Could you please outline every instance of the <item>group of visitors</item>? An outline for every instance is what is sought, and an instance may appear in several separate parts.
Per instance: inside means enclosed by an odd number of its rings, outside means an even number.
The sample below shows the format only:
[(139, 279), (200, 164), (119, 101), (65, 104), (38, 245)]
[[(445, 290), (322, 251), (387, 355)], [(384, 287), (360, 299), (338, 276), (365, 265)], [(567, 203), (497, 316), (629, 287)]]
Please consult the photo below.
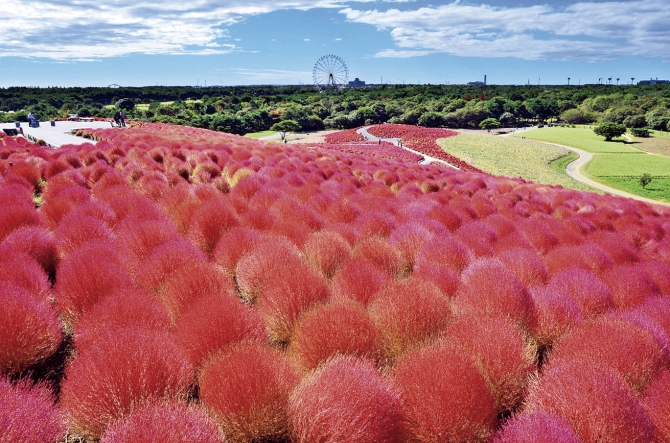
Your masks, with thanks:
[(39, 127), (39, 118), (36, 113), (32, 112), (30, 112), (27, 117), (28, 123), (29, 123), (29, 127), (35, 127), (33, 128)]
[(125, 113), (122, 109), (119, 113), (118, 111), (114, 116), (114, 123), (115, 123), (117, 127), (125, 127), (126, 125), (125, 121), (126, 117)]

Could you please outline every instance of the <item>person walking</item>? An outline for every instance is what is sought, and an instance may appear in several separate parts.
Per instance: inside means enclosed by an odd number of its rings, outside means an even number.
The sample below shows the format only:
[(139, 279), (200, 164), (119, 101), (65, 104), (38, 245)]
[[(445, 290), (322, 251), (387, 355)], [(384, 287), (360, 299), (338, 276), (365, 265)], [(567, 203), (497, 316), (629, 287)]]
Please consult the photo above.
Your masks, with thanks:
[(125, 110), (121, 110), (119, 116), (120, 114), (120, 122), (121, 126), (125, 127), (126, 125), (125, 123), (126, 115), (124, 111)]

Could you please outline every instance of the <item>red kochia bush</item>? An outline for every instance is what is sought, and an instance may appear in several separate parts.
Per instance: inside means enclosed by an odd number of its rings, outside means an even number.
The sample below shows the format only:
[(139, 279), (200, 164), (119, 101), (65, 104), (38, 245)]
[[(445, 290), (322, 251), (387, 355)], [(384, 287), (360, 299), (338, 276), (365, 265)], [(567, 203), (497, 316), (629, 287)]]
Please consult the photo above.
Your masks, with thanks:
[(351, 255), (351, 246), (343, 236), (333, 231), (322, 230), (311, 234), (303, 245), (302, 249), (305, 256), (306, 261), (313, 266), (328, 279), (332, 278), (339, 266), (347, 260)]
[(562, 417), (569, 423), (582, 442), (589, 443), (652, 442), (653, 428), (651, 421), (633, 392), (611, 369), (588, 361), (581, 360), (568, 363), (559, 364), (545, 370), (542, 376), (531, 389), (527, 398), (525, 413), (541, 412)]
[(656, 442), (661, 443), (670, 443), (670, 372), (666, 369), (650, 384), (645, 393), (643, 404), (654, 425)]
[(399, 393), (388, 381), (384, 379), (370, 362), (362, 361), (352, 357), (339, 357), (327, 363), (305, 378), (292, 395), (289, 404), (289, 415), (295, 441), (301, 443), (348, 443), (399, 442), (404, 441), (403, 434), (402, 413)]
[(61, 419), (59, 410), (55, 405), (55, 396), (47, 387), (40, 385), (32, 385), (26, 381), (18, 381), (15, 385), (5, 378), (0, 378), (0, 441), (4, 443), (55, 443), (61, 440), (65, 433), (65, 426)]
[(224, 196), (211, 199), (203, 203), (196, 208), (191, 218), (188, 230), (188, 237), (195, 245), (206, 253), (211, 254), (222, 235), (231, 228), (239, 224), (237, 216), (230, 203)]
[(52, 232), (45, 228), (36, 226), (26, 226), (17, 229), (7, 236), (0, 246), (0, 249), (8, 248), (25, 253), (31, 256), (41, 265), (45, 272), (49, 274), (55, 271), (58, 260), (56, 252), (56, 241)]
[(496, 425), (496, 409), (494, 400), (488, 389), (485, 380), (467, 354), (460, 350), (443, 342), (438, 342), (432, 346), (407, 353), (397, 362), (393, 375), (396, 386), (400, 389), (407, 426), (410, 432), (410, 441), (425, 442), (445, 441), (454, 442), (472, 442), (485, 441)]
[(514, 410), (523, 400), (530, 375), (535, 371), (535, 350), (526, 344), (521, 334), (508, 319), (487, 317), (465, 317), (455, 321), (449, 328), (445, 336), (449, 342), (458, 346), (471, 356), (485, 378), (500, 412)]
[(400, 282), (392, 283), (375, 295), (370, 303), (369, 310), (372, 318), (381, 331), (387, 355), (392, 361), (398, 358), (402, 353), (431, 339), (436, 337), (445, 330), (452, 319), (450, 301), (432, 283), (412, 278)]
[(235, 442), (262, 441), (278, 441), (286, 437), (288, 432), (287, 409), (289, 395), (299, 381), (297, 370), (289, 364), (281, 353), (262, 343), (249, 342), (235, 345), (208, 363), (199, 377), (200, 396), (202, 404), (213, 412), (220, 427), (224, 433), (226, 441)]
[(108, 225), (96, 218), (87, 216), (74, 218), (75, 217), (65, 216), (55, 231), (59, 258), (63, 258), (75, 249), (89, 241), (97, 240), (114, 242), (115, 235)]
[(193, 380), (193, 370), (186, 360), (176, 349), (167, 333), (133, 328), (117, 328), (109, 331), (106, 336), (97, 338), (97, 346), (86, 347), (66, 368), (64, 381), (61, 386), (61, 404), (66, 412), (70, 428), (80, 436), (95, 439), (100, 437), (112, 422), (147, 403), (165, 399), (186, 399)]
[(58, 308), (68, 322), (76, 323), (82, 315), (96, 303), (110, 295), (126, 289), (132, 288), (133, 284), (130, 277), (124, 269), (116, 248), (114, 244), (108, 241), (91, 241), (72, 251), (60, 263), (57, 271), (58, 275), (55, 291)]
[(232, 228), (227, 232), (221, 236), (211, 256), (212, 261), (222, 269), (224, 273), (234, 279), (237, 265), (241, 257), (250, 251), (255, 247), (255, 243), (260, 237), (260, 232), (254, 229), (242, 226)]
[(602, 314), (613, 307), (612, 299), (610, 290), (598, 277), (591, 273), (582, 269), (575, 269), (564, 270), (551, 279), (547, 287), (553, 290), (567, 294), (577, 302), (585, 318), (594, 318)]
[(149, 405), (137, 410), (114, 423), (103, 436), (99, 443), (180, 443), (187, 442), (210, 443), (222, 443), (222, 437), (212, 419), (201, 409), (180, 401), (168, 401)]
[(607, 366), (615, 370), (636, 392), (642, 392), (655, 374), (668, 363), (651, 333), (631, 323), (616, 320), (612, 320), (603, 317), (594, 322), (586, 322), (574, 329), (555, 344), (549, 358), (549, 366), (564, 362), (582, 359), (587, 360), (598, 366)]
[(421, 280), (430, 282), (436, 285), (441, 292), (448, 297), (452, 297), (457, 291), (460, 284), (460, 275), (450, 268), (449, 267), (429, 262), (424, 262), (421, 266), (414, 270), (412, 277)]
[(550, 287), (538, 286), (530, 288), (530, 293), (535, 305), (537, 322), (533, 334), (539, 346), (550, 346), (558, 339), (585, 319), (578, 304), (570, 295), (565, 292)]
[(293, 356), (304, 370), (311, 370), (327, 359), (339, 354), (348, 355), (370, 360), (377, 364), (382, 363), (384, 354), (380, 332), (368, 315), (364, 307), (357, 302), (345, 299), (337, 299), (329, 303), (318, 305), (302, 315), (296, 326), (289, 349), (289, 355)]
[(203, 252), (193, 246), (190, 242), (179, 236), (178, 236), (155, 247), (138, 265), (135, 278), (136, 283), (142, 288), (151, 292), (158, 293), (162, 287), (167, 276), (168, 276), (183, 266), (196, 262), (203, 262), (207, 259)]
[(569, 245), (558, 247), (548, 252), (544, 257), (544, 261), (551, 275), (553, 276), (566, 269), (573, 268), (580, 268), (598, 274), (612, 266), (613, 262), (609, 255), (598, 245), (591, 243), (586, 243), (581, 245)]
[(204, 364), (209, 357), (235, 343), (247, 339), (265, 342), (267, 338), (263, 322), (256, 311), (243, 303), (236, 297), (230, 294), (224, 294), (212, 293), (205, 296), (190, 306), (178, 317), (174, 331), (176, 343), (196, 368)]
[(406, 262), (396, 248), (380, 237), (372, 237), (361, 242), (356, 245), (353, 251), (353, 256), (357, 258), (363, 258), (368, 260), (377, 266), (392, 277), (394, 277), (405, 274), (411, 267), (411, 263)]
[(442, 265), (447, 266), (457, 272), (460, 273), (469, 265), (474, 258), (473, 254), (470, 250), (464, 243), (454, 236), (449, 234), (444, 234), (436, 236), (424, 243), (415, 260), (416, 268), (419, 268), (425, 262), (430, 262)]
[(51, 285), (46, 274), (39, 264), (30, 256), (22, 252), (16, 250), (10, 247), (0, 247), (0, 282), (8, 282), (22, 287), (35, 297), (44, 301), (48, 300), (51, 294)]
[(501, 432), (496, 435), (492, 443), (581, 443), (580, 439), (574, 432), (568, 422), (564, 419), (558, 416), (542, 413), (535, 413), (533, 414), (522, 414), (506, 422)]
[(630, 265), (619, 265), (613, 267), (601, 275), (601, 279), (610, 289), (614, 306), (618, 309), (623, 309), (632, 308), (642, 303), (646, 298), (661, 295), (658, 287), (647, 273), (644, 266), (628, 264)]
[(474, 262), (463, 272), (461, 286), (455, 298), (455, 313), (496, 316), (506, 316), (516, 323), (531, 330), (535, 324), (535, 311), (533, 301), (525, 287), (513, 273), (509, 270), (498, 259), (481, 259)]
[(353, 258), (344, 263), (337, 271), (334, 275), (331, 282), (331, 289), (334, 298), (346, 298), (358, 301), (363, 304), (367, 304), (371, 297), (389, 282), (391, 281), (391, 277), (380, 269), (367, 259), (359, 258)]
[(4, 205), (0, 206), (0, 241), (4, 240), (9, 235), (14, 231), (25, 226), (40, 226), (41, 222), (38, 213), (34, 208), (27, 204), (13, 204), (11, 205)]
[(40, 300), (21, 287), (5, 282), (0, 282), (0, 325), (0, 375), (18, 373), (50, 356), (58, 349), (63, 337), (61, 325), (56, 311), (49, 302)]
[(502, 253), (498, 256), (500, 260), (509, 270), (513, 272), (522, 283), (528, 287), (535, 285), (546, 284), (549, 278), (547, 269), (537, 253), (533, 251), (524, 248), (516, 247), (508, 250)]

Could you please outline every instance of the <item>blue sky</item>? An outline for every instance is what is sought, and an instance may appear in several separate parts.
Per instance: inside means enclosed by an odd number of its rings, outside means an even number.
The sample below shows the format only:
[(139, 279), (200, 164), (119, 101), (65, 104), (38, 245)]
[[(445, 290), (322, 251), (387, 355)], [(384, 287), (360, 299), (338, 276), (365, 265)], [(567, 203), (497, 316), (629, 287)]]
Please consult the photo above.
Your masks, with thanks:
[(558, 84), (595, 83), (600, 78), (621, 78), (620, 83), (651, 78), (670, 79), (670, 10), (666, 0), (601, 1), (595, 0), (580, 2), (562, 0), (544, 3), (530, 0), (439, 1), (421, 0), (146, 0), (139, 2), (120, 0), (3, 0), (3, 10), (15, 13), (0, 15), (0, 87), (17, 86), (197, 85), (311, 84), (313, 64), (324, 54), (338, 54), (347, 64), (351, 81), (355, 76), (369, 83), (460, 83), (487, 78), (490, 84)]

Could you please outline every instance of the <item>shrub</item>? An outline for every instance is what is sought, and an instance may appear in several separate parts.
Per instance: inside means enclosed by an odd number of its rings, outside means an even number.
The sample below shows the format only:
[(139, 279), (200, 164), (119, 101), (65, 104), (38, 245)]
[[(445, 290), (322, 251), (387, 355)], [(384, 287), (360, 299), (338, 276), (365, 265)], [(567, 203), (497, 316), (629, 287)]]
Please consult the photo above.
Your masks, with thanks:
[(4, 240), (4, 239), (17, 229), (27, 226), (41, 226), (41, 221), (37, 212), (34, 208), (26, 204), (12, 204), (10, 205), (4, 205), (0, 206), (0, 241)]
[(263, 323), (257, 312), (230, 294), (211, 293), (206, 295), (188, 307), (184, 311), (177, 319), (174, 329), (175, 342), (196, 368), (201, 367), (207, 360), (218, 352), (237, 342), (249, 339), (265, 342), (267, 337)]
[(403, 260), (403, 258), (396, 248), (383, 239), (378, 237), (373, 237), (357, 243), (353, 251), (353, 257), (358, 258), (363, 258), (374, 264), (392, 277), (403, 275), (409, 271), (409, 264)]
[(375, 442), (403, 442), (402, 412), (399, 393), (382, 377), (371, 363), (351, 357), (336, 357), (305, 378), (290, 397), (289, 414), (295, 441), (302, 443), (313, 442), (331, 443), (342, 442), (370, 443)]
[(56, 250), (56, 241), (52, 232), (45, 228), (36, 226), (26, 226), (17, 229), (7, 236), (4, 241), (0, 244), (0, 249), (8, 248), (8, 249), (25, 253), (34, 258), (42, 267), (47, 274), (54, 274), (58, 260)]
[(123, 290), (132, 288), (133, 284), (130, 277), (124, 270), (121, 262), (118, 257), (115, 245), (107, 241), (91, 241), (74, 250), (61, 261), (57, 270), (58, 278), (55, 287), (55, 294), (58, 308), (67, 322), (75, 324), (85, 312), (98, 302), (108, 296)]
[(126, 219), (115, 228), (119, 248), (130, 252), (132, 258), (139, 263), (149, 256), (153, 252), (155, 248), (171, 240), (174, 240), (178, 235), (176, 228), (167, 220), (147, 220), (139, 221)]
[(326, 304), (318, 305), (301, 315), (296, 325), (288, 352), (299, 364), (306, 371), (316, 368), (319, 364), (336, 355), (349, 355), (363, 359), (367, 359), (377, 364), (381, 364), (384, 359), (384, 353), (382, 340), (380, 332), (368, 315), (364, 307), (355, 301), (344, 299), (337, 299)]
[(578, 246), (572, 245), (560, 246), (548, 252), (544, 257), (544, 261), (552, 277), (565, 269), (576, 268), (582, 269), (597, 274), (601, 273), (613, 265), (613, 262), (609, 255), (600, 246), (590, 243), (586, 243)]
[(486, 257), (494, 255), (494, 247), (498, 239), (494, 230), (484, 222), (479, 220), (475, 220), (461, 226), (454, 234), (478, 257)]
[(649, 442), (652, 440), (653, 428), (649, 418), (631, 389), (608, 367), (596, 365), (582, 360), (553, 366), (545, 370), (542, 376), (531, 389), (527, 398), (525, 413), (541, 412), (562, 417), (568, 422), (583, 443)]
[(435, 285), (414, 278), (410, 278), (399, 282), (390, 284), (372, 298), (369, 308), (370, 315), (382, 333), (387, 356), (393, 361), (406, 351), (436, 337), (445, 330), (451, 320), (451, 308), (449, 300), (441, 293)]
[(7, 282), (17, 285), (29, 292), (33, 296), (41, 300), (45, 301), (49, 300), (51, 293), (51, 284), (46, 274), (40, 265), (30, 256), (24, 253), (3, 245), (0, 249), (0, 283)]
[(211, 256), (213, 262), (223, 269), (224, 273), (233, 279), (235, 276), (235, 272), (238, 262), (242, 256), (249, 252), (255, 247), (255, 243), (260, 237), (259, 231), (241, 226), (231, 228), (231, 229), (221, 236)]
[(549, 366), (582, 359), (598, 366), (607, 366), (614, 370), (637, 392), (642, 392), (654, 375), (668, 362), (651, 333), (631, 323), (603, 318), (595, 322), (586, 322), (579, 325), (557, 342), (549, 356)]
[(535, 286), (530, 289), (530, 293), (535, 305), (537, 322), (533, 334), (539, 346), (545, 348), (549, 347), (557, 340), (576, 326), (583, 321), (584, 317), (578, 303), (566, 292), (550, 287)]
[(142, 288), (146, 290), (157, 294), (163, 285), (166, 278), (180, 268), (189, 264), (198, 262), (203, 263), (206, 259), (204, 253), (196, 248), (188, 241), (179, 236), (173, 239), (165, 242), (154, 248), (152, 252), (147, 255), (145, 259), (138, 264), (135, 276), (136, 283)]
[(305, 243), (302, 248), (306, 261), (314, 267), (327, 279), (331, 279), (337, 270), (351, 255), (352, 249), (350, 245), (343, 236), (333, 231), (322, 230), (311, 234)]
[(610, 290), (598, 277), (587, 271), (580, 269), (568, 269), (557, 274), (548, 284), (548, 288), (567, 294), (577, 302), (585, 318), (590, 319), (597, 317), (613, 307), (613, 304)]
[(399, 250), (406, 265), (411, 270), (414, 266), (416, 256), (424, 244), (433, 237), (433, 233), (421, 224), (416, 222), (408, 222), (395, 229), (391, 234), (389, 238), (389, 244)]
[(287, 436), (288, 432), (287, 408), (289, 395), (299, 381), (298, 373), (286, 360), (281, 353), (261, 343), (241, 343), (232, 347), (208, 363), (203, 370), (199, 378), (200, 396), (203, 404), (215, 414), (217, 422), (225, 435), (226, 441), (235, 442), (260, 441), (277, 441)]
[(449, 267), (430, 262), (425, 261), (413, 271), (412, 277), (435, 284), (444, 295), (451, 297), (455, 295), (460, 284), (460, 277), (458, 273)]
[(536, 369), (535, 350), (526, 344), (521, 334), (510, 321), (504, 318), (480, 317), (465, 317), (456, 320), (449, 328), (444, 337), (450, 343), (460, 347), (471, 357), (484, 376), (496, 403), (499, 412), (513, 411), (521, 402), (525, 396), (529, 377)]
[(222, 437), (212, 419), (201, 409), (179, 401), (170, 401), (166, 402), (154, 403), (138, 409), (114, 423), (101, 438), (100, 443), (179, 443), (183, 442), (218, 443), (222, 442)]
[(416, 257), (415, 264), (417, 268), (421, 267), (423, 263), (428, 262), (447, 266), (460, 274), (472, 261), (475, 256), (464, 243), (454, 236), (449, 234), (442, 234), (434, 237), (425, 243)]
[(610, 290), (614, 307), (620, 309), (624, 309), (631, 308), (642, 303), (648, 297), (660, 295), (660, 291), (654, 282), (646, 272), (644, 267), (640, 265), (620, 265), (612, 268), (600, 276)]
[(542, 413), (534, 413), (532, 414), (522, 414), (507, 421), (502, 429), (493, 439), (492, 443), (581, 443), (579, 437), (575, 434), (570, 425), (566, 420), (558, 416)]
[(206, 253), (211, 254), (222, 235), (231, 228), (239, 224), (236, 213), (235, 212), (226, 198), (220, 197), (205, 202), (197, 207), (190, 220), (188, 232), (188, 236), (194, 244)]
[(549, 278), (547, 267), (543, 263), (539, 255), (533, 251), (523, 248), (516, 247), (508, 250), (498, 255), (498, 259), (502, 262), (504, 266), (514, 273), (521, 283), (529, 287), (535, 285), (546, 284)]
[(33, 443), (57, 443), (65, 434), (65, 426), (61, 419), (59, 408), (54, 405), (55, 397), (49, 388), (43, 385), (33, 385), (24, 380), (12, 384), (8, 379), (0, 378), (0, 441), (8, 443), (12, 442)]
[(462, 274), (461, 286), (454, 300), (454, 310), (457, 315), (464, 314), (471, 314), (483, 316), (506, 316), (519, 325), (532, 330), (535, 323), (535, 315), (533, 302), (527, 290), (515, 275), (510, 271), (498, 259), (481, 259), (472, 263)]
[(336, 298), (346, 298), (354, 300), (366, 305), (372, 296), (384, 287), (392, 279), (389, 275), (385, 273), (367, 259), (359, 258), (352, 258), (343, 264), (334, 275), (331, 284), (332, 295)]
[(102, 221), (96, 218), (87, 216), (79, 218), (75, 218), (68, 215), (64, 217), (55, 232), (55, 236), (57, 240), (57, 249), (59, 257), (62, 259), (75, 249), (87, 242), (96, 240), (113, 242), (116, 237), (111, 229)]
[(397, 363), (392, 375), (395, 384), (401, 392), (401, 398), (411, 441), (435, 441), (468, 442), (485, 441), (496, 425), (496, 409), (494, 400), (488, 389), (485, 380), (467, 354), (460, 350), (443, 342), (439, 342), (428, 347), (406, 353)]
[(55, 196), (48, 198), (46, 194), (43, 195), (44, 203), (40, 208), (40, 211), (51, 228), (55, 229), (63, 218), (75, 208), (80, 205), (90, 200), (90, 195), (89, 190), (80, 186), (71, 186), (62, 190)]
[(655, 442), (664, 443), (670, 442), (670, 420), (667, 419), (670, 417), (670, 372), (666, 369), (653, 380), (645, 392), (643, 400), (643, 404), (655, 428)]
[(617, 123), (609, 122), (603, 122), (593, 130), (597, 135), (605, 137), (605, 141), (611, 141), (613, 137), (618, 137), (626, 133), (627, 129), (625, 125)]
[(91, 308), (77, 324), (74, 339), (77, 350), (81, 352), (86, 346), (95, 345), (100, 336), (104, 337), (111, 329), (139, 327), (143, 329), (158, 331), (167, 331), (172, 324), (167, 310), (155, 296), (135, 289), (126, 289), (105, 298)]
[(82, 352), (67, 366), (61, 388), (61, 404), (67, 414), (71, 430), (82, 437), (98, 439), (111, 423), (144, 405), (158, 400), (179, 399), (186, 399), (193, 380), (193, 370), (186, 360), (176, 349), (167, 333), (133, 328), (116, 328), (97, 340), (97, 346), (88, 347)]
[(58, 349), (63, 337), (61, 326), (56, 310), (47, 302), (40, 300), (24, 289), (10, 283), (0, 282), (0, 325), (0, 375), (21, 373), (29, 367), (49, 357)]

